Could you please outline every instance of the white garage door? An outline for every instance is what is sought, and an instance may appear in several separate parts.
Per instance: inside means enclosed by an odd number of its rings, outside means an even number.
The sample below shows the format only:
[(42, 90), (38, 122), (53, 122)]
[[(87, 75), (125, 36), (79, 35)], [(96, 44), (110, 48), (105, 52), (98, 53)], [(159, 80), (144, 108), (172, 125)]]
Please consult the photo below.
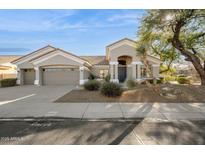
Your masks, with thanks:
[(79, 69), (77, 68), (47, 68), (43, 69), (43, 84), (46, 85), (78, 85), (79, 83)]
[(24, 78), (23, 76), (24, 80), (24, 84), (27, 85), (33, 85), (34, 84), (35, 76), (35, 70), (33, 69), (24, 69)]

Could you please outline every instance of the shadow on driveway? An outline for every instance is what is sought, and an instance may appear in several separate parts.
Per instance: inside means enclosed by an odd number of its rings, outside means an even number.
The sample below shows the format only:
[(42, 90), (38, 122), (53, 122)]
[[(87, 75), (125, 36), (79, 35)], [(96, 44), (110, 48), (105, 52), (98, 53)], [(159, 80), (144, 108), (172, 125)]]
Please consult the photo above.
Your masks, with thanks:
[[(205, 134), (204, 130), (205, 126), (205, 121), (186, 121), (164, 122), (155, 122), (141, 121), (129, 122), (93, 121), (67, 120), (61, 121), (43, 121), (45, 122), (35, 121), (28, 122), (18, 121), (0, 122), (0, 144), (22, 144), (26, 145), (35, 144), (78, 144), (108, 144), (112, 145), (119, 144), (205, 144)], [(141, 142), (138, 142), (140, 138)]]

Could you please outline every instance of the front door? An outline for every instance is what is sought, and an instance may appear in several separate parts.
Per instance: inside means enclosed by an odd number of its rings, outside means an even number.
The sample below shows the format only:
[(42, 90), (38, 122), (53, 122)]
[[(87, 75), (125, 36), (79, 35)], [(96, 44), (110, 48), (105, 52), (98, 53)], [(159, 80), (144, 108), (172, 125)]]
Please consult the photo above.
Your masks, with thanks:
[(126, 65), (122, 66), (124, 65), (122, 65), (118, 67), (118, 76), (119, 82), (124, 82), (127, 76), (127, 72)]

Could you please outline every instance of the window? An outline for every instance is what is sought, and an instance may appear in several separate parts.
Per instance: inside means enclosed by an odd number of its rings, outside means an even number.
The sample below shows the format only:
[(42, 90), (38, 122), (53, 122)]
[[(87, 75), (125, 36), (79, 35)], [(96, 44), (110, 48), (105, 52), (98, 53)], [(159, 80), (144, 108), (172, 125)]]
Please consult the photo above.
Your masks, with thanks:
[(105, 78), (108, 74), (108, 70), (103, 69), (105, 70), (100, 70), (100, 78)]

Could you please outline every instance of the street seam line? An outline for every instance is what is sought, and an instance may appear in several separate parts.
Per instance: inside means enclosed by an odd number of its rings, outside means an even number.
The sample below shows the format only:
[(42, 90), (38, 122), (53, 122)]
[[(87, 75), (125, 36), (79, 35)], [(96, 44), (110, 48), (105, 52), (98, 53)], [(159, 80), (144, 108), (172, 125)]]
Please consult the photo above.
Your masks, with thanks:
[(144, 145), (144, 143), (142, 139), (136, 134), (134, 130), (133, 129), (133, 134), (134, 134), (137, 140), (140, 144)]
[(81, 120), (84, 119), (85, 114), (90, 104), (89, 102), (85, 109), (84, 113), (82, 115)]
[(119, 107), (122, 113), (123, 118), (126, 118), (124, 114), (123, 110), (121, 106), (121, 103), (119, 101)]

